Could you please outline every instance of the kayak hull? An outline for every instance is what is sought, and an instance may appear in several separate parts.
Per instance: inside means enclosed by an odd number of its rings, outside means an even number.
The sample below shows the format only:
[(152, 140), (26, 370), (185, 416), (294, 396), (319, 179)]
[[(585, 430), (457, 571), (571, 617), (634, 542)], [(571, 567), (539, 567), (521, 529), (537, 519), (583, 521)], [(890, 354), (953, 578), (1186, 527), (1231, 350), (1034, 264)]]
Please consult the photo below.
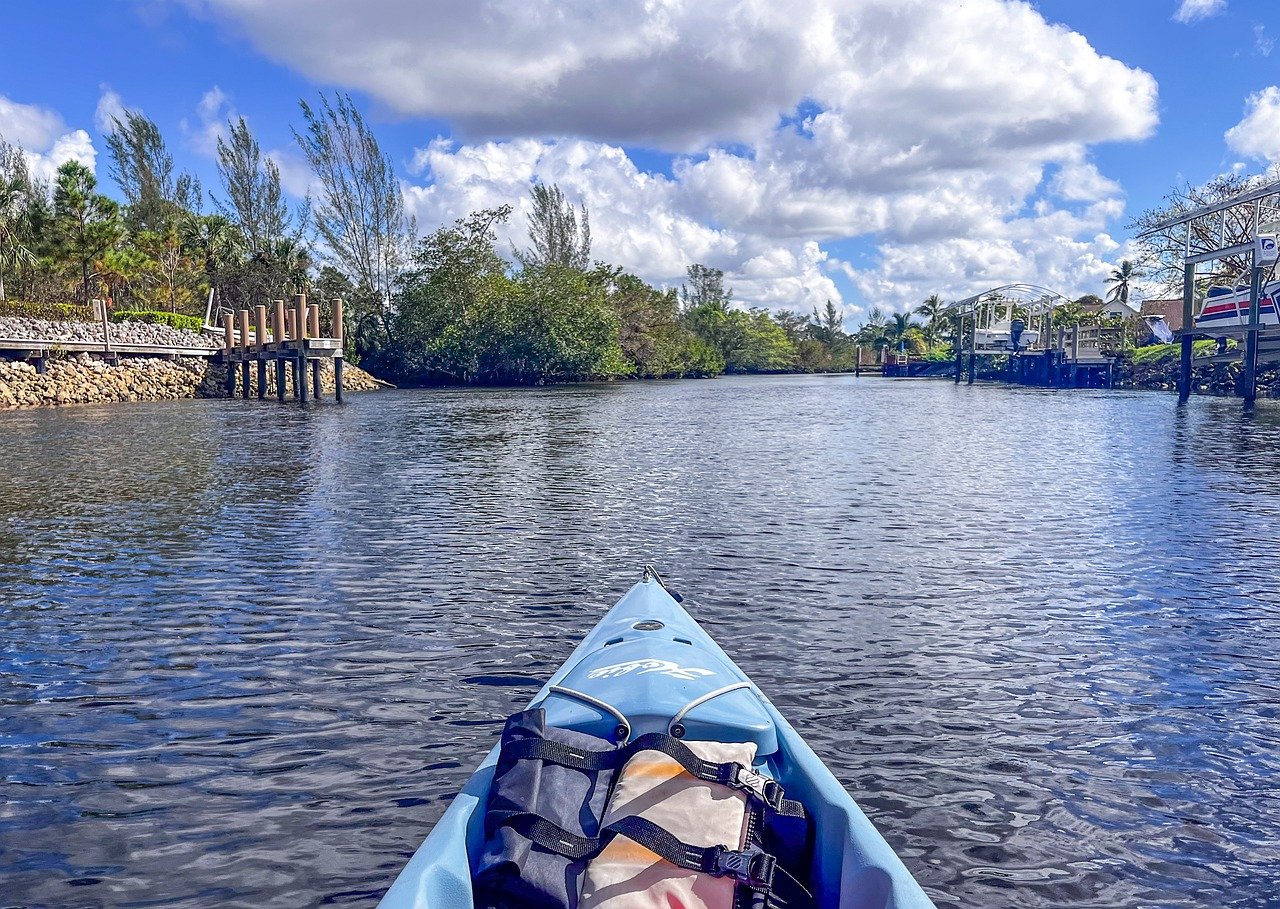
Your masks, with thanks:
[[(530, 703), (547, 711), (547, 723), (611, 739), (670, 731), (676, 719), (688, 740), (756, 741), (761, 771), (781, 781), (788, 797), (803, 802), (816, 825), (812, 881), (819, 906), (847, 909), (925, 909), (934, 905), (841, 784), (765, 696), (657, 581), (647, 576), (601, 619)], [(380, 909), (442, 909), (471, 906), (471, 856), (480, 854), (484, 837), (483, 812), (498, 755), (495, 745), (383, 897)]]

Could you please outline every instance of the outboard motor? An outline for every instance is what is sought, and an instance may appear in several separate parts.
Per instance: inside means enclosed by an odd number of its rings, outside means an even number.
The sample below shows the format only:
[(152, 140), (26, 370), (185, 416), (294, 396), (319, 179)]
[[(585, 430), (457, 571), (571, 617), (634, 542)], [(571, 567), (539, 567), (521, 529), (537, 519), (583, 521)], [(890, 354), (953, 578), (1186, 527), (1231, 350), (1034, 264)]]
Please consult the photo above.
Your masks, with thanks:
[(1015, 319), (1011, 321), (1010, 332), (1010, 339), (1013, 349), (1016, 351), (1020, 349), (1020, 340), (1026, 326), (1024, 321), (1020, 319)]

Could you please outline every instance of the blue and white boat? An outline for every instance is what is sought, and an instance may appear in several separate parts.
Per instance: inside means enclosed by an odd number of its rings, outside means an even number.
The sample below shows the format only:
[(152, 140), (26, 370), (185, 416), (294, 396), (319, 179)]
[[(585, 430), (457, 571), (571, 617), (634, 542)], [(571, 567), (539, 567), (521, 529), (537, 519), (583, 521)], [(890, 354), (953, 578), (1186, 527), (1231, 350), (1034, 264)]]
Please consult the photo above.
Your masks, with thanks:
[[(847, 909), (928, 909), (933, 903), (844, 788), (769, 700), (682, 607), (650, 569), (644, 576), (600, 621), (535, 697), (531, 706), (544, 707), (548, 723), (605, 738), (630, 738), (648, 732), (662, 732), (701, 741), (755, 742), (757, 756), (756, 771), (779, 781), (790, 798), (802, 801), (812, 818), (815, 842), (809, 880), (818, 906)], [(495, 745), (383, 897), (381, 909), (460, 909), (472, 906), (472, 869), (484, 843), (483, 814), (499, 751)]]
[[(1251, 289), (1247, 284), (1233, 287), (1215, 285), (1208, 290), (1202, 309), (1195, 319), (1195, 328), (1204, 333), (1219, 336), (1242, 335), (1249, 322)], [(1280, 298), (1280, 282), (1271, 282), (1262, 286), (1259, 299), (1259, 324), (1264, 327), (1273, 327), (1280, 324), (1277, 303)]]

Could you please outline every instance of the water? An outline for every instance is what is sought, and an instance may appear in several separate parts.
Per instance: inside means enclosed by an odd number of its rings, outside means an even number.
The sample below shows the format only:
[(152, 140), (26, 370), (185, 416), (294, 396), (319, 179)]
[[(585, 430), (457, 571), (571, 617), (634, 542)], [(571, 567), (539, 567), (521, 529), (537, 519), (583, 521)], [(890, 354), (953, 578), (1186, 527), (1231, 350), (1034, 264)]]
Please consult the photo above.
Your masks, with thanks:
[(521, 390), (381, 393), (309, 410), (252, 402), (182, 402), (0, 413), (0, 906), (289, 906), (372, 903), (389, 884), (501, 728), (649, 560), (659, 565), (699, 618), (811, 741), (940, 906), (1264, 906), (1280, 891), (1280, 486), (1280, 406), (1243, 415), (1236, 401), (1197, 399), (1181, 411), (1167, 394), (1014, 389), (843, 378), (775, 378)]

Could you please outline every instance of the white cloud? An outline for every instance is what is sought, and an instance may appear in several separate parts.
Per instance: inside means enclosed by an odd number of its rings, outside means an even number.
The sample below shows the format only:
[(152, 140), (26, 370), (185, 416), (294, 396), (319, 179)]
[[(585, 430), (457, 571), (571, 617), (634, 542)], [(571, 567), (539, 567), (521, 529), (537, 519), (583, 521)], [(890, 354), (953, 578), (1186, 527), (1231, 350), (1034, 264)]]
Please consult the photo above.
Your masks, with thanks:
[[(725, 268), (742, 301), (804, 308), (838, 296), (831, 275), (844, 272), (873, 301), (904, 307), (933, 291), (963, 295), (978, 281), (1032, 280), (1073, 289), (1098, 277), (1109, 251), (1106, 223), (1120, 214), (1120, 188), (1089, 161), (1091, 145), (1146, 138), (1157, 125), (1156, 84), (1149, 74), (1097, 53), (1080, 34), (1048, 22), (1030, 3), (1008, 0), (798, 0), (794, 3), (652, 0), (597, 4), (488, 0), (427, 12), (417, 0), (370, 0), (357, 8), (339, 0), (199, 0), (208, 14), (232, 20), (266, 53), (321, 82), (362, 90), (399, 115), (445, 117), (457, 141), (436, 140), (416, 153), (417, 184), (405, 187), (406, 201), (425, 229), (478, 208), (525, 200), (532, 180), (553, 182), (590, 205), (598, 255), (664, 284), (678, 282), (691, 261)], [(861, 269), (829, 258), (822, 243), (874, 236), (881, 262)], [(644, 172), (625, 148), (637, 145), (676, 151), (670, 174)], [(519, 242), (524, 226), (517, 215), (512, 229)]]
[(116, 120), (123, 122), (128, 109), (125, 105), (120, 94), (104, 83), (100, 86), (101, 94), (95, 110), (94, 121), (97, 131), (102, 135), (107, 135), (114, 132)]
[(212, 158), (216, 153), (217, 139), (226, 137), (228, 129), (228, 122), (237, 116), (229, 95), (218, 86), (214, 86), (203, 94), (196, 108), (194, 122), (188, 118), (183, 118), (179, 124), (189, 146), (198, 153)]
[(69, 160), (77, 160), (91, 169), (95, 167), (96, 151), (87, 132), (82, 129), (69, 130), (61, 115), (49, 108), (15, 102), (0, 94), (0, 138), (22, 149), (29, 170), (33, 177), (46, 181), (52, 180), (59, 166)]
[(56, 138), (67, 132), (66, 124), (58, 113), (48, 108), (15, 102), (0, 95), (0, 136), (12, 144), (29, 149), (39, 149), (48, 148)]
[(1255, 41), (1255, 49), (1260, 56), (1268, 57), (1276, 45), (1275, 39), (1267, 34), (1265, 26), (1259, 23), (1254, 25), (1253, 30)]
[(1261, 91), (1251, 94), (1246, 101), (1244, 118), (1224, 134), (1224, 138), (1231, 149), (1242, 155), (1274, 161), (1280, 161), (1280, 87), (1270, 86)]
[(1227, 0), (1181, 0), (1180, 4), (1173, 16), (1174, 21), (1187, 24), (1216, 15), (1224, 11), (1227, 6)]

